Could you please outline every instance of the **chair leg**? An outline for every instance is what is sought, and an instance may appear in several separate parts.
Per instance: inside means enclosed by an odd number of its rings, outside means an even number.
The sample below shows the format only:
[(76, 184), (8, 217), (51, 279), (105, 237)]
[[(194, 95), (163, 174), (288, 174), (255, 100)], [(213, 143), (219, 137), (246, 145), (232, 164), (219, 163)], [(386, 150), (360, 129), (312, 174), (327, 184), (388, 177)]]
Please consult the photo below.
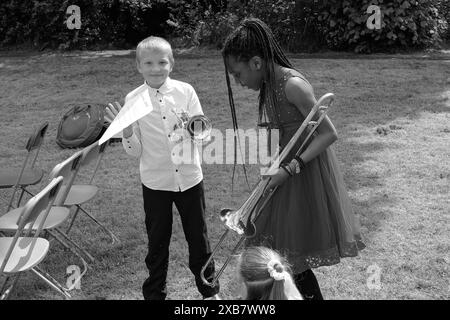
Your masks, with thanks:
[(109, 235), (109, 236), (112, 240), (111, 244), (114, 244), (115, 242), (120, 243), (120, 240), (108, 229), (94, 217), (81, 207), (82, 206), (77, 205), (77, 212), (79, 208), (82, 212), (83, 212), (99, 226), (105, 233)]
[(5, 289), (7, 282), (10, 277), (7, 277), (1, 291), (0, 292), (1, 293), (0, 300), (5, 300), (8, 298), (17, 282), (19, 278), (20, 274), (21, 273), (13, 275), (13, 279), (11, 285), (6, 289)]
[(66, 231), (66, 235), (68, 235), (73, 225), (76, 218), (81, 207), (78, 205), (76, 205), (76, 209), (69, 224), (69, 226)]
[(36, 195), (34, 194), (25, 188), (22, 189), (22, 190), (32, 197)]
[(7, 285), (8, 281), (10, 278), (10, 276), (5, 276), (5, 279), (1, 287), (0, 292), (0, 296), (2, 296), (4, 291), (5, 291), (5, 289)]
[[(88, 257), (88, 259), (92, 262), (96, 261), (95, 260), (91, 254), (84, 249), (82, 248), (67, 236), (67, 235), (57, 228), (50, 230), (48, 230), (49, 233), (66, 247), (72, 251), (75, 255), (79, 256), (80, 259), (85, 262), (84, 258), (83, 258), (73, 249), (74, 247)], [(62, 236), (64, 239), (63, 241), (58, 235)], [(70, 242), (71, 246), (66, 243), (65, 241)]]
[[(94, 262), (94, 258), (86, 251), (81, 248), (58, 229), (53, 229), (57, 232), (53, 232), (49, 230), (46, 231), (52, 236), (53, 240), (54, 239), (61, 243), (62, 245), (68, 249), (82, 262), (83, 266), (83, 271), (81, 272), (77, 281), (69, 287), (64, 287), (63, 286), (64, 290), (69, 291), (76, 287), (81, 279), (86, 273), (89, 267), (86, 261), (83, 257), (77, 250), (78, 250), (85, 254)], [(59, 236), (59, 235), (63, 236), (66, 240), (62, 240)], [(69, 245), (65, 242), (68, 241), (72, 246)]]
[(67, 299), (71, 299), (71, 295), (67, 292), (68, 290), (67, 288), (63, 286), (56, 280), (46, 272), (40, 268), (36, 266), (30, 270), (33, 272), (43, 280), (49, 285), (61, 294)]
[(6, 211), (7, 212), (8, 212), (12, 209), (14, 209), (14, 205), (13, 204), (15, 196), (16, 189), (14, 189), (13, 192), (12, 196), (11, 194), (11, 199), (9, 200), (8, 205)]
[(16, 207), (19, 207), (21, 202), (26, 189), (23, 187), (21, 187), (21, 192), (18, 200), (17, 203)]

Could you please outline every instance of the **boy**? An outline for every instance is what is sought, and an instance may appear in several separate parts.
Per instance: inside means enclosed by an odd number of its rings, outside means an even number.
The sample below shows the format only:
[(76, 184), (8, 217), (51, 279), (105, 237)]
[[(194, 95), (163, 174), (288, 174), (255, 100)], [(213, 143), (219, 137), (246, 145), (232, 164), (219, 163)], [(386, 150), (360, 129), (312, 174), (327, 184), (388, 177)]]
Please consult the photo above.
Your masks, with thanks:
[[(167, 294), (166, 285), (170, 239), (172, 231), (172, 207), (174, 202), (179, 212), (189, 248), (189, 268), (194, 275), (197, 287), (204, 299), (218, 299), (219, 286), (212, 288), (204, 284), (200, 277), (200, 272), (211, 253), (204, 216), (205, 206), (202, 170), (197, 155), (192, 163), (181, 163), (173, 161), (175, 142), (173, 137), (178, 118), (174, 110), (185, 111), (192, 115), (203, 114), (201, 106), (195, 91), (192, 86), (184, 82), (171, 79), (169, 75), (173, 68), (174, 62), (171, 46), (165, 39), (151, 36), (141, 41), (136, 48), (136, 60), (137, 68), (144, 78), (145, 83), (128, 94), (125, 101), (140, 95), (144, 101), (150, 99), (154, 111), (123, 130), (123, 146), (128, 154), (140, 158), (140, 174), (143, 190), (145, 221), (148, 238), (148, 252), (145, 261), (150, 274), (142, 286), (144, 299), (164, 300)], [(120, 110), (120, 105), (116, 104), (117, 109), (110, 103), (107, 120), (111, 121)], [(212, 262), (204, 274), (210, 280), (214, 275), (214, 266)]]

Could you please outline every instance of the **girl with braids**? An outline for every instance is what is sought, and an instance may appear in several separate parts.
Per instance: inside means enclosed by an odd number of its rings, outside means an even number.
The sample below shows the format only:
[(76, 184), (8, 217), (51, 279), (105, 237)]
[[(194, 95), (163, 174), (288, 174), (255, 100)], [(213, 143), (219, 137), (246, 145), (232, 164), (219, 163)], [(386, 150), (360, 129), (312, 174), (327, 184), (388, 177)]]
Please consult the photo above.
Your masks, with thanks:
[[(326, 116), (311, 140), (299, 157), (293, 157), (301, 144), (301, 140), (277, 171), (269, 177), (268, 190), (278, 187), (271, 199), (263, 209), (256, 222), (256, 236), (246, 239), (246, 245), (262, 245), (275, 249), (287, 257), (291, 264), (295, 282), (305, 299), (323, 299), (317, 280), (311, 268), (333, 265), (339, 262), (341, 257), (354, 257), (365, 245), (360, 241), (359, 222), (352, 209), (335, 154), (330, 145), (337, 140), (337, 133), (329, 118)], [(237, 124), (233, 96), (230, 84), (229, 73), (233, 76), (236, 82), (247, 88), (259, 91), (259, 125), (278, 129), (280, 134), (279, 146), (281, 151), (297, 130), (316, 102), (312, 87), (305, 77), (293, 67), (276, 41), (269, 27), (261, 20), (252, 18), (243, 21), (226, 39), (222, 53), (224, 60), (229, 98), (234, 128), (237, 129)], [(232, 224), (237, 222), (234, 216)]]
[(245, 287), (244, 290), (243, 299), (248, 300), (303, 300), (301, 295), (295, 285), (292, 278), (289, 265), (285, 259), (280, 256), (277, 252), (266, 247), (257, 246), (245, 249), (240, 255), (238, 265), (238, 275)]

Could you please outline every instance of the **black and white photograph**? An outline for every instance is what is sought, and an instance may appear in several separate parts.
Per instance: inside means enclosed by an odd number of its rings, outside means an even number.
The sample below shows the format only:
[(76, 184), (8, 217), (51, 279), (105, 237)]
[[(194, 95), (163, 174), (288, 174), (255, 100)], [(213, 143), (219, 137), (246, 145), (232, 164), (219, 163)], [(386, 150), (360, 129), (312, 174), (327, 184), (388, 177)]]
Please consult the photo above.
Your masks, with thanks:
[(450, 2), (442, 0), (295, 0), (2, 0), (0, 4), (0, 271), (0, 300), (152, 300), (169, 319), (237, 318), (284, 319), (310, 301), (327, 300), (378, 301), (448, 300), (450, 296)]

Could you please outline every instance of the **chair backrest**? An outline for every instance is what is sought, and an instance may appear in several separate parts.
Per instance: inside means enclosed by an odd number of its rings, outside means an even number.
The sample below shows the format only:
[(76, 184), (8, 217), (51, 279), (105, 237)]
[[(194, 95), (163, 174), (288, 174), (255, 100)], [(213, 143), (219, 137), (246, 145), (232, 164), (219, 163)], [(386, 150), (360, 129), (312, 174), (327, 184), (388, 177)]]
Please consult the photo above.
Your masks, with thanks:
[(13, 203), (16, 192), (19, 188), (22, 178), (31, 157), (32, 152), (35, 151), (30, 167), (33, 168), (39, 153), (39, 151), (48, 128), (48, 122), (45, 122), (39, 126), (33, 133), (29, 138), (26, 145), (26, 149), (28, 152), (22, 164), (22, 166), (17, 176), (10, 199), (7, 209), (8, 211), (12, 207), (12, 203)]
[(36, 150), (36, 152), (31, 165), (33, 167), (37, 158), (41, 146), (48, 128), (49, 123), (47, 122), (42, 123), (29, 138), (26, 145), (26, 150), (29, 152)]
[(35, 223), (38, 217), (42, 214), (42, 218), (37, 229), (32, 236), (31, 245), (29, 251), (29, 255), (42, 229), (46, 219), (60, 189), (64, 178), (60, 176), (51, 181), (44, 189), (27, 201), (27, 202), (22, 209), (21, 215), (18, 221), (18, 228), (8, 250), (1, 266), (0, 267), (0, 274), (4, 271), (6, 265), (15, 247), (20, 236), (30, 237)]
[(104, 152), (109, 142), (104, 143), (100, 145), (99, 145), (97, 141), (92, 144), (86, 147), (82, 150), (83, 156), (81, 160), (80, 167), (83, 167), (87, 166), (93, 162), (95, 162), (95, 164), (91, 175), (89, 180), (89, 184), (91, 184), (98, 169), (100, 165), (102, 159), (104, 155)]
[(83, 155), (82, 151), (78, 151), (70, 157), (62, 162), (56, 165), (52, 170), (49, 176), (50, 181), (56, 177), (61, 176), (64, 178), (64, 187), (61, 188), (57, 197), (54, 204), (56, 206), (63, 206), (72, 185), (75, 179), (77, 174), (80, 167), (80, 163)]

